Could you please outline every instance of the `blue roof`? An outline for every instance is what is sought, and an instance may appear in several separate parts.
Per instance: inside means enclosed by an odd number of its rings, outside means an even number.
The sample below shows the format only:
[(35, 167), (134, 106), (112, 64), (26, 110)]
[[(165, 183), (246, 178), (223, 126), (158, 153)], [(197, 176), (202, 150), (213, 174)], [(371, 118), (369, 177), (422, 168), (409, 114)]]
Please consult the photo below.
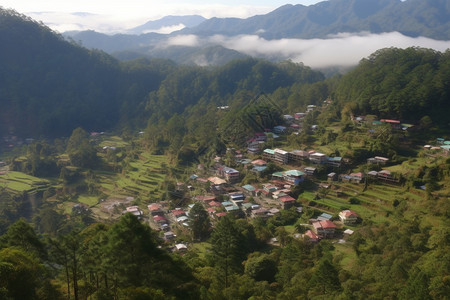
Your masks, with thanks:
[(255, 171), (260, 172), (264, 171), (267, 167), (268, 166), (256, 166), (252, 169)]
[(244, 185), (243, 188), (248, 191), (254, 191), (257, 189), (251, 185)]

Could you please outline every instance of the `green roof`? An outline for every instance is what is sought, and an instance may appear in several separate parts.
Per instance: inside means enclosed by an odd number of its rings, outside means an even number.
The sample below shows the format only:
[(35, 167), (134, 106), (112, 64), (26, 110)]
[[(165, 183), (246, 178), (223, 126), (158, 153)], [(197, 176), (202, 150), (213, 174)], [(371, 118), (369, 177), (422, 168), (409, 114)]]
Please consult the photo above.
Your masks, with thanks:
[(251, 192), (256, 190), (256, 188), (251, 185), (245, 185), (242, 187), (246, 190), (251, 191)]
[(297, 170), (289, 170), (283, 173), (289, 176), (301, 176), (305, 175), (305, 173), (301, 171)]
[(283, 173), (281, 172), (276, 172), (272, 174), (272, 176), (283, 177)]
[(264, 152), (267, 153), (274, 155), (273, 154), (275, 153), (274, 150), (270, 149), (265, 149)]

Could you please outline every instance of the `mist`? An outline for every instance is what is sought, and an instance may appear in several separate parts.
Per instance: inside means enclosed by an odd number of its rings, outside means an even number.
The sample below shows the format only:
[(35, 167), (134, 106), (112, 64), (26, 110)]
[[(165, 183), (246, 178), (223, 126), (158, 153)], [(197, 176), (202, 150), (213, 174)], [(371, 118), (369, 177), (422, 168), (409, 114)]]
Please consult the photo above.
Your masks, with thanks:
[(253, 56), (270, 58), (289, 59), (295, 62), (302, 63), (313, 68), (342, 67), (350, 67), (358, 64), (361, 59), (367, 57), (379, 49), (391, 47), (402, 48), (414, 47), (429, 48), (442, 52), (450, 48), (450, 41), (435, 40), (424, 37), (420, 37), (414, 38), (403, 35), (398, 32), (375, 34), (364, 32), (358, 33), (341, 33), (325, 39), (289, 39), (267, 40), (256, 35), (242, 35), (230, 37), (219, 35), (203, 38), (191, 35), (183, 35), (171, 37), (166, 44), (166, 46), (174, 45), (181, 46), (199, 47), (205, 45), (220, 45), (226, 48), (234, 50)]

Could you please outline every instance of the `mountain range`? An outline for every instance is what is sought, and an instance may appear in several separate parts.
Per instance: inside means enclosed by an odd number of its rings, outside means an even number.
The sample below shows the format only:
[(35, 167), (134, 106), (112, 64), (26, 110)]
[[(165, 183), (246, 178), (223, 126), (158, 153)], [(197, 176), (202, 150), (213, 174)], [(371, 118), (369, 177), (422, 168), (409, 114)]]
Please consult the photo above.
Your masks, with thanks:
[[(250, 49), (249, 45), (245, 51), (229, 46), (224, 39), (249, 35), (264, 41), (278, 41), (284, 39), (321, 39), (328, 40), (344, 34), (348, 35), (400, 33), (400, 37), (388, 37), (384, 39), (399, 39), (403, 36), (413, 38), (422, 37), (443, 41), (450, 41), (450, 0), (435, 0), (431, 1), (413, 0), (331, 0), (321, 2), (311, 6), (297, 5), (285, 5), (265, 15), (259, 15), (244, 19), (234, 18), (216, 18), (206, 19), (200, 16), (168, 16), (156, 21), (152, 21), (129, 30), (126, 34), (109, 35), (93, 31), (67, 32), (63, 35), (69, 37), (87, 48), (100, 49), (120, 59), (134, 59), (139, 57), (156, 58), (166, 58), (182, 64), (213, 65), (222, 64), (246, 54), (273, 60), (293, 59), (283, 51), (268, 54), (256, 53), (260, 49)], [(191, 36), (196, 43), (183, 44), (171, 43), (180, 36)], [(167, 34), (155, 33), (164, 28), (178, 28), (184, 28)], [(379, 47), (396, 46), (394, 45), (383, 45)], [(370, 53), (377, 49), (371, 49)]]

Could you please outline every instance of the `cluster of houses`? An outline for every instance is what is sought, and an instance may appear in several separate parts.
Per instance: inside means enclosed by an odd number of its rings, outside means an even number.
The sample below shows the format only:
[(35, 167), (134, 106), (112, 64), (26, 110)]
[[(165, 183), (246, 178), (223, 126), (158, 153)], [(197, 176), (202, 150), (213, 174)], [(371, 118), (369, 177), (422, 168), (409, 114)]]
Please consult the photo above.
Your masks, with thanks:
[(299, 164), (308, 161), (314, 164), (323, 165), (321, 164), (329, 165), (335, 167), (340, 167), (343, 161), (342, 157), (329, 157), (325, 154), (311, 150), (312, 151), (294, 150), (289, 152), (281, 149), (265, 149), (263, 152), (263, 157), (268, 160), (281, 164)]
[[(321, 239), (334, 238), (336, 234), (337, 225), (331, 221), (332, 216), (326, 213), (322, 213), (317, 219), (310, 219), (310, 224), (312, 228), (305, 232), (304, 237), (307, 237), (310, 242), (317, 242)], [(344, 210), (339, 213), (339, 218), (342, 224), (347, 225), (354, 225), (359, 222), (360, 218), (358, 214), (351, 210)], [(343, 233), (351, 234), (354, 232), (348, 229)]]
[(450, 155), (450, 140), (446, 140), (443, 138), (437, 138), (434, 146), (430, 145), (424, 145), (424, 149), (428, 151), (441, 151), (443, 155), (448, 156)]

